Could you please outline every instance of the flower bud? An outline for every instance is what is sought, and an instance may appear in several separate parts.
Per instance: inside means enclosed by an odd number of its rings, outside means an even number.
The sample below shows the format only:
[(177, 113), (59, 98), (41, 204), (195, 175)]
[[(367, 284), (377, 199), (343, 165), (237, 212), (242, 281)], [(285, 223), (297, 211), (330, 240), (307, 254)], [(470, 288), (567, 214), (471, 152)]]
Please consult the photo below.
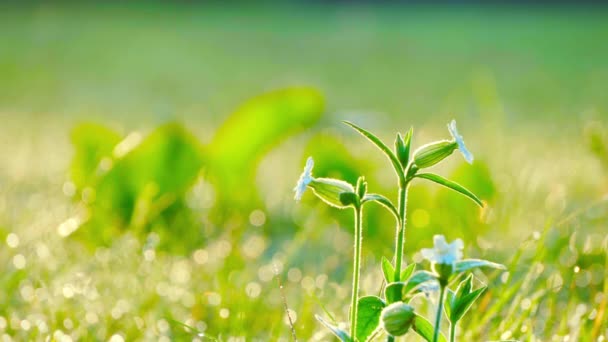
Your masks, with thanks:
[(396, 302), (391, 304), (383, 309), (381, 315), (381, 323), (386, 332), (393, 336), (401, 336), (407, 333), (409, 329), (412, 325), (415, 319), (414, 308), (411, 306), (402, 302)]
[(313, 189), (314, 194), (326, 203), (331, 206), (343, 209), (356, 204), (353, 200), (356, 196), (354, 187), (350, 184), (344, 181), (330, 178), (315, 178), (307, 185)]
[(431, 143), (424, 145), (417, 149), (414, 153), (414, 162), (417, 167), (421, 169), (430, 167), (438, 163), (452, 154), (453, 152), (458, 146), (457, 142), (444, 140)]

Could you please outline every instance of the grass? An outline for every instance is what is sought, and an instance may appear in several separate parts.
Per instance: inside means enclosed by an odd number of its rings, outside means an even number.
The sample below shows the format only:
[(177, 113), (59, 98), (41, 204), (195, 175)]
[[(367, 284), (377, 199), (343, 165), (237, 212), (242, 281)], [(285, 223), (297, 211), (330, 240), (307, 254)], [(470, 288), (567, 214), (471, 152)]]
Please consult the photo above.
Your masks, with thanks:
[[(150, 340), (198, 338), (185, 330), (179, 321), (221, 340), (289, 340), (291, 332), (285, 320), (284, 299), (290, 308), (299, 340), (329, 340), (313, 317), (326, 311), (342, 322), (348, 319), (350, 227), (308, 199), (298, 206), (290, 200), (308, 142), (320, 131), (343, 141), (374, 189), (386, 190), (389, 165), (338, 122), (345, 118), (377, 132), (388, 142), (396, 126), (402, 132), (415, 124), (414, 143), (448, 136), (441, 127), (454, 116), (479, 165), (473, 180), (462, 176), (460, 161), (448, 163), (442, 171), (483, 190), (491, 209), (480, 214), (464, 201), (421, 185), (412, 187), (405, 260), (421, 262), (416, 248), (429, 246), (433, 233), (464, 237), (470, 247), (465, 255), (483, 257), (509, 265), (509, 273), (476, 274), (491, 286), (478, 312), (462, 322), (462, 340), (517, 339), (527, 341), (601, 341), (607, 337), (608, 267), (605, 224), (608, 217), (606, 168), (588, 151), (583, 131), (589, 121), (604, 121), (608, 110), (608, 46), (602, 43), (608, 33), (606, 9), (471, 8), (380, 7), (236, 8), (207, 7), (67, 6), (34, 5), (0, 10), (0, 236), (7, 243), (0, 251), (0, 260), (6, 267), (0, 278), (0, 334), (18, 340), (47, 338), (81, 340)], [(98, 120), (124, 131), (147, 131), (170, 118), (184, 122), (203, 141), (209, 141), (214, 131), (240, 102), (261, 92), (291, 84), (312, 84), (326, 95), (328, 112), (313, 133), (295, 136), (269, 154), (262, 162), (255, 181), (263, 197), (262, 205), (220, 219), (203, 204), (198, 211), (210, 240), (188, 255), (175, 255), (155, 249), (154, 234), (144, 241), (130, 234), (116, 236), (114, 244), (90, 252), (78, 241), (57, 235), (57, 227), (80, 209), (63, 193), (72, 152), (67, 133), (78, 120)], [(369, 226), (364, 234), (362, 293), (373, 294), (381, 271), (365, 266), (391, 254), (392, 246), (384, 246), (382, 237), (393, 235), (393, 226)], [(193, 201), (205, 204), (208, 192), (194, 192)], [(361, 160), (371, 160), (384, 167), (373, 168)], [(274, 269), (283, 285), (283, 300)]]

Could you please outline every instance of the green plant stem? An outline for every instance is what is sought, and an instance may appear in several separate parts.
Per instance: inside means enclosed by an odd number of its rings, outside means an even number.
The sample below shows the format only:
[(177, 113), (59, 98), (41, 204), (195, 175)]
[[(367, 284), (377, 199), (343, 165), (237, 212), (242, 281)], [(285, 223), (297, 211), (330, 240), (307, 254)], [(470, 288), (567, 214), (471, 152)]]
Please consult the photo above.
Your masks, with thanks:
[(403, 253), (404, 238), (405, 234), (406, 220), (406, 206), (407, 202), (408, 182), (403, 183), (405, 184), (400, 185), (399, 194), (398, 210), (400, 219), (398, 223), (397, 236), (395, 250), (395, 272), (394, 279), (396, 282), (400, 281)]
[(387, 340), (385, 341), (390, 342), (394, 342), (395, 340), (394, 336), (390, 335), (388, 337), (387, 335)]
[(362, 232), (362, 206), (355, 206), (355, 212), (354, 251), (353, 270), (353, 274), (352, 297), (350, 315), (351, 313), (350, 322), (350, 332), (352, 340), (356, 340), (356, 333), (357, 307), (359, 284), (361, 254)]
[(450, 326), (450, 342), (455, 342), (455, 331), (456, 325), (455, 323), (451, 323)]
[(436, 316), (434, 333), (433, 338), (433, 342), (437, 342), (439, 337), (441, 321), (442, 312), (443, 308), (443, 304), (446, 286), (442, 285), (441, 286), (440, 295), (437, 312)]

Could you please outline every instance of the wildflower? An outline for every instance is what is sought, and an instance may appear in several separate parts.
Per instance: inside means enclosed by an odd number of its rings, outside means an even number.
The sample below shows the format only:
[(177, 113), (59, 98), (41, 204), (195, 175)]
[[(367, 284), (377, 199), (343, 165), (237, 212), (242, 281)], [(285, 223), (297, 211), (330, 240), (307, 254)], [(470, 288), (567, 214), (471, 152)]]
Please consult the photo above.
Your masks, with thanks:
[(299, 201), (301, 198), (307, 187), (312, 188), (314, 194), (326, 203), (331, 206), (343, 209), (355, 204), (359, 202), (353, 186), (349, 183), (341, 180), (330, 178), (314, 178), (312, 175), (312, 171), (314, 164), (312, 157), (308, 157), (305, 168), (294, 189), (295, 194), (294, 199)]
[(465, 160), (470, 164), (472, 164), (474, 157), (471, 152), (467, 149), (464, 143), (462, 136), (458, 133), (455, 120), (452, 120), (448, 125), (448, 129), (458, 146), (458, 148), (462, 154)]
[(452, 243), (448, 244), (444, 236), (442, 235), (434, 235), (434, 248), (430, 249), (422, 249), (421, 252), (423, 257), (431, 262), (434, 272), (438, 275), (438, 279), (441, 286), (447, 285), (450, 277), (454, 272), (456, 262), (461, 260), (462, 256), (463, 242), (459, 239), (454, 240)]
[(462, 258), (462, 250), (464, 247), (463, 243), (461, 239), (457, 239), (452, 242), (448, 244), (444, 236), (442, 235), (435, 235), (433, 239), (434, 243), (434, 248), (430, 249), (425, 248), (421, 250), (422, 256), (426, 259), (433, 263), (443, 264), (447, 264), (452, 265), (458, 261)]
[(307, 160), (306, 165), (303, 172), (300, 177), (294, 189), (295, 194), (294, 199), (298, 201), (301, 200), (302, 196), (305, 191), (307, 187), (313, 180), (312, 174), (312, 170), (314, 165), (314, 161), (312, 157), (309, 157)]

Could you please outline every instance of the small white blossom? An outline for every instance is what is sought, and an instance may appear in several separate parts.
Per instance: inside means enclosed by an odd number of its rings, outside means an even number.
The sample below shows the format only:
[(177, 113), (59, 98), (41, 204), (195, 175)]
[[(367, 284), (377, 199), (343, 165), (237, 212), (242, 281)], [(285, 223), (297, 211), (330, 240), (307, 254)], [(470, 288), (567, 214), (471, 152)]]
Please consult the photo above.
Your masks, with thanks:
[(305, 168), (293, 190), (294, 190), (295, 194), (294, 199), (298, 201), (301, 200), (302, 196), (305, 191), (307, 187), (313, 180), (312, 174), (312, 170), (314, 165), (314, 161), (312, 157), (308, 157)]
[(462, 154), (465, 160), (470, 164), (472, 164), (474, 157), (472, 153), (467, 149), (464, 143), (462, 136), (458, 133), (455, 120), (452, 120), (448, 125), (448, 129), (450, 133), (458, 145), (458, 148)]
[(459, 239), (454, 240), (452, 243), (448, 244), (444, 236), (442, 235), (435, 235), (433, 239), (434, 241), (434, 248), (430, 249), (422, 249), (421, 253), (423, 257), (433, 263), (442, 264), (446, 264), (453, 265), (462, 258), (462, 250), (464, 247), (463, 241)]

